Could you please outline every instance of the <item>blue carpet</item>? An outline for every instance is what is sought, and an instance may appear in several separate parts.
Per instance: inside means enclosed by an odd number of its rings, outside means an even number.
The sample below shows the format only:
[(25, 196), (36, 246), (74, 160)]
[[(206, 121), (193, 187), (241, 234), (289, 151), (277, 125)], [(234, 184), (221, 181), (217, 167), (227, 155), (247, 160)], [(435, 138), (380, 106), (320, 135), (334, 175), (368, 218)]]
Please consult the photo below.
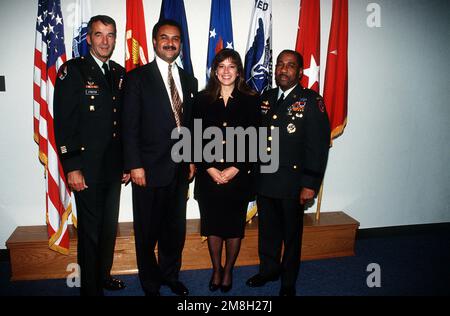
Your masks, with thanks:
[[(433, 233), (405, 235), (399, 236), (358, 239), (356, 243), (355, 256), (332, 259), (308, 261), (302, 262), (300, 273), (297, 283), (297, 296), (382, 296), (450, 295), (450, 231), (438, 231)], [(208, 289), (208, 282), (211, 274), (211, 270), (196, 270), (182, 271), (179, 278), (189, 289), (192, 296), (277, 296), (281, 282), (270, 282), (264, 287), (253, 289), (246, 286), (245, 281), (259, 270), (257, 266), (235, 267), (233, 288), (227, 295), (220, 292), (211, 293)], [(80, 291), (76, 288), (70, 288), (66, 286), (66, 281), (62, 279), (57, 280), (23, 281), (9, 282), (10, 268), (9, 262), (0, 262), (0, 296), (76, 296)], [(119, 276), (127, 283), (127, 288), (117, 292), (105, 292), (106, 296), (139, 296), (143, 295), (137, 275)], [(371, 271), (367, 271), (367, 267), (371, 262), (380, 265), (381, 279), (381, 287), (369, 288), (366, 281)], [(164, 285), (161, 289), (161, 295), (168, 296), (174, 295)]]

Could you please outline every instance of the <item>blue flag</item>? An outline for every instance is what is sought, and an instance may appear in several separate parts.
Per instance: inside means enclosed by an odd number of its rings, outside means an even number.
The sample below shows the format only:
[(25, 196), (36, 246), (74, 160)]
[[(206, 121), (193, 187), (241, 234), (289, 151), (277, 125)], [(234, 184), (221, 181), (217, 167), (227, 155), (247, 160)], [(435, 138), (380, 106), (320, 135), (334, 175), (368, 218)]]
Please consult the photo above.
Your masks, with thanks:
[(209, 81), (211, 65), (216, 53), (223, 48), (229, 48), (234, 49), (233, 38), (232, 23), (230, 3), (230, 0), (212, 0), (210, 19), (209, 37), (208, 46), (206, 77), (207, 81)]
[(72, 57), (74, 58), (87, 55), (89, 51), (89, 47), (86, 40), (88, 23), (91, 17), (91, 5), (90, 0), (77, 0), (75, 10), (75, 18), (73, 32), (72, 53)]
[(270, 89), (272, 85), (272, 7), (271, 0), (265, 0), (263, 1), (255, 1), (252, 16), (252, 20), (249, 34), (245, 59), (245, 79), (248, 85), (253, 89), (261, 93), (268, 89)]
[(190, 56), (190, 46), (189, 35), (186, 17), (184, 4), (184, 0), (163, 0), (162, 2), (159, 20), (168, 19), (174, 20), (179, 23), (182, 29), (182, 46), (179, 58), (176, 63), (184, 69), (184, 70), (193, 75), (193, 71), (192, 64)]

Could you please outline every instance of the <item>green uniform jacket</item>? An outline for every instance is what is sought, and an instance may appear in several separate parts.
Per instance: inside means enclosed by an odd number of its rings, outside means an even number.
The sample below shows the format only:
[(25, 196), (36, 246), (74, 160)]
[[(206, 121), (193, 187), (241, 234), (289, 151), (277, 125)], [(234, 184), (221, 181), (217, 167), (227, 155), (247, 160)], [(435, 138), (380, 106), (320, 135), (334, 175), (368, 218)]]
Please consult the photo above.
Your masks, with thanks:
[(302, 187), (313, 189), (317, 193), (322, 181), (326, 167), (330, 142), (330, 131), (329, 122), (322, 97), (313, 90), (304, 89), (298, 84), (284, 100), (281, 104), (277, 106), (278, 88), (267, 91), (260, 97), (260, 103), (263, 127), (267, 128), (268, 134), (268, 150), (272, 154), (276, 154), (275, 138), (270, 135), (274, 128), (279, 128), (279, 169), (273, 173), (260, 173), (257, 181), (258, 193), (267, 197), (280, 198), (298, 198)]
[(57, 148), (65, 174), (74, 170), (82, 170), (86, 183), (96, 183), (120, 179), (123, 171), (122, 164), (122, 150), (120, 130), (120, 116), (122, 91), (125, 69), (118, 64), (110, 60), (109, 64), (112, 80), (111, 87), (107, 82), (103, 72), (90, 54), (86, 56), (70, 60), (60, 67), (55, 86), (54, 99), (54, 129)]

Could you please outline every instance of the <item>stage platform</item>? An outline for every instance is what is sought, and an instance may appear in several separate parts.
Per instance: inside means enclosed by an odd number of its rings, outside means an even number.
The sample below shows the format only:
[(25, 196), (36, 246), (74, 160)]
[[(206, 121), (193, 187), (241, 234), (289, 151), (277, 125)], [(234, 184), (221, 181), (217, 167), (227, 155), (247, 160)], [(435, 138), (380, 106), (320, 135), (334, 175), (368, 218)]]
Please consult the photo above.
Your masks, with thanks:
[[(48, 248), (47, 230), (46, 226), (18, 226), (5, 244), (10, 252), (12, 274), (10, 280), (30, 280), (64, 278), (71, 272), (66, 271), (68, 264), (77, 262), (77, 240), (76, 231), (73, 227), (69, 227), (70, 233), (70, 255), (62, 255)], [(305, 214), (302, 250), (302, 260), (321, 259), (354, 255), (355, 240), (359, 222), (342, 212), (325, 212), (320, 214), (320, 221), (315, 220), (315, 214), (311, 213)], [(187, 233), (185, 246), (183, 254), (183, 261), (182, 270), (199, 269), (209, 269), (211, 265), (208, 252), (207, 243), (202, 241), (199, 231), (200, 221), (196, 219), (189, 219), (187, 223)], [(133, 228), (132, 222), (119, 223), (112, 274), (130, 274), (137, 273)], [(257, 250), (258, 240), (258, 220), (256, 216), (252, 222), (247, 224), (245, 237), (242, 242), (241, 249), (236, 266), (255, 265), (259, 263)]]

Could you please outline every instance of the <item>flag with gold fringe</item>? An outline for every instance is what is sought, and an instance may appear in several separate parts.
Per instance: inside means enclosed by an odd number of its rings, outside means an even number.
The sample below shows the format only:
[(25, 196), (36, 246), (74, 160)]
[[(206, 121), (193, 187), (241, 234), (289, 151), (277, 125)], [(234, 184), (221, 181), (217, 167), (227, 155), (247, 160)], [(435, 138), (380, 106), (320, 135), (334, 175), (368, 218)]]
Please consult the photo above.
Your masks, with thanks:
[(148, 55), (146, 35), (145, 20), (142, 0), (126, 0), (126, 36), (125, 67), (127, 72), (133, 69), (148, 63)]
[(324, 100), (329, 118), (331, 131), (331, 140), (341, 135), (347, 123), (347, 108), (348, 86), (348, 0), (333, 0), (332, 13), (332, 18), (328, 45), (324, 89)]
[[(60, 161), (57, 154), (53, 126), (53, 95), (55, 82), (59, 67), (66, 61), (63, 20), (61, 9), (60, 0), (39, 0), (36, 26), (33, 93), (34, 103), (34, 138), (39, 146), (39, 159), (45, 168), (46, 188), (46, 219), (49, 238), (49, 248), (64, 254), (69, 254), (69, 240), (68, 221), (71, 213), (76, 211), (74, 201), (71, 197)], [(75, 226), (77, 221), (73, 216)]]

